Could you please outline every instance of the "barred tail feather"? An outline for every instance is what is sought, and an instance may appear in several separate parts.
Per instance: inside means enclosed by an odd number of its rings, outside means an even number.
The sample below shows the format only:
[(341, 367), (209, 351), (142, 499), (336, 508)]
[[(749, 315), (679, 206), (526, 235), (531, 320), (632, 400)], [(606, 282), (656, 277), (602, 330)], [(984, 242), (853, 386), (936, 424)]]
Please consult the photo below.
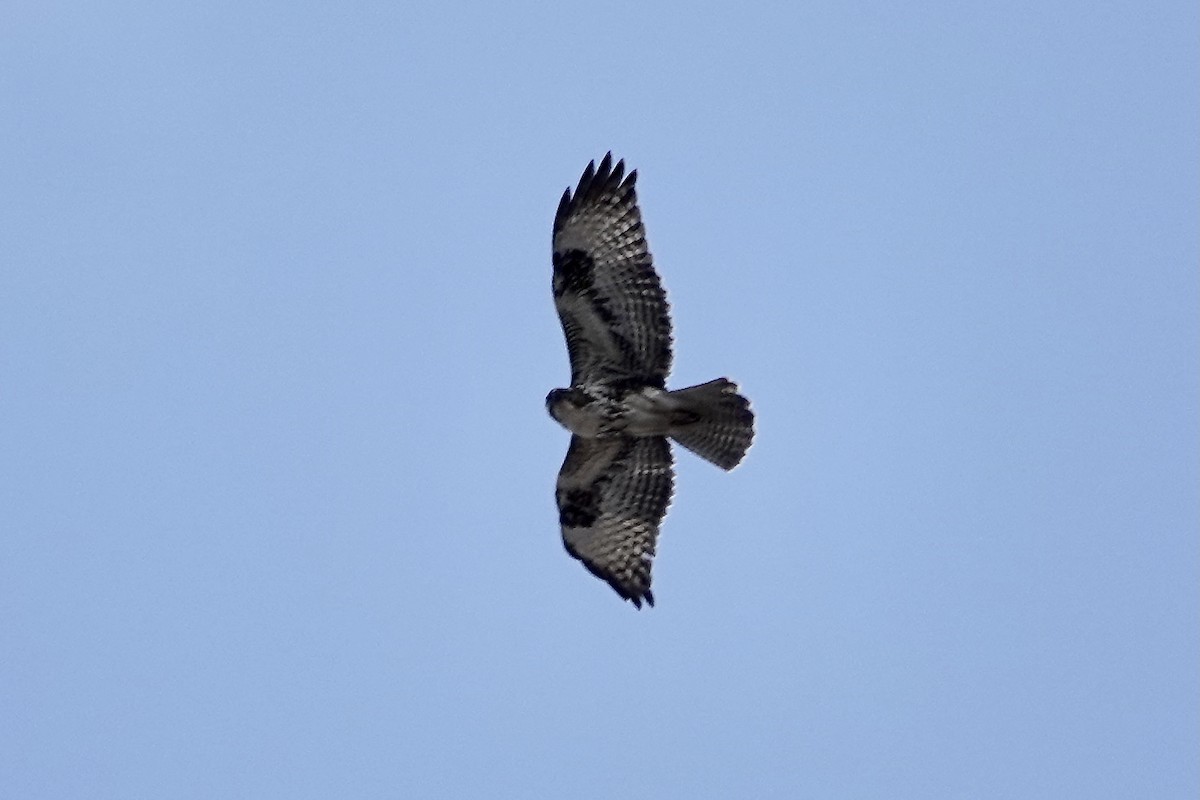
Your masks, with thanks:
[(739, 393), (737, 385), (723, 377), (716, 380), (668, 393), (675, 409), (669, 435), (683, 447), (723, 469), (730, 470), (742, 460), (754, 437), (754, 415), (749, 406), (749, 401)]

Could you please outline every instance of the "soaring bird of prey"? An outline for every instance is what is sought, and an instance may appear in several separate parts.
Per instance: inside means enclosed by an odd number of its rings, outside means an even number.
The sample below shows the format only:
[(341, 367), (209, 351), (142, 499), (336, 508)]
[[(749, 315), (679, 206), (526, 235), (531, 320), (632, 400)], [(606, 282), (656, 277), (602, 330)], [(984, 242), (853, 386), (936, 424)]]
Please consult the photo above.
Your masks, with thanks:
[(553, 294), (566, 339), (571, 369), (571, 387), (551, 390), (546, 399), (548, 413), (573, 435), (557, 481), (556, 496), (563, 540), (567, 552), (638, 608), (654, 604), (650, 572), (659, 529), (672, 497), (674, 477), (671, 440), (726, 471), (740, 463), (754, 437), (754, 414), (734, 383), (724, 378), (671, 392), (665, 388), (673, 354), (669, 305), (648, 249), (635, 191), (636, 171), (625, 174), (624, 160), (613, 165), (611, 152), (598, 165), (589, 162), (573, 194), (569, 187), (563, 194), (553, 225)]

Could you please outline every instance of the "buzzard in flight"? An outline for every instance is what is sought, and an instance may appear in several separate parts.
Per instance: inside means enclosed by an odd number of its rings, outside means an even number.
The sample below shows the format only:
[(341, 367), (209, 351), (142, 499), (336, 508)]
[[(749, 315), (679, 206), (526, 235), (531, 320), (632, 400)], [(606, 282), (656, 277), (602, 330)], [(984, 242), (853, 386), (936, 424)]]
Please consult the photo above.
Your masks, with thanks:
[(553, 389), (545, 399), (549, 414), (573, 434), (557, 482), (556, 497), (565, 549), (634, 606), (654, 605), (650, 568), (660, 524), (671, 500), (674, 477), (670, 439), (726, 471), (740, 463), (753, 439), (753, 412), (735, 384), (724, 378), (671, 392), (665, 388), (672, 357), (671, 324), (666, 296), (649, 254), (635, 192), (636, 170), (626, 175), (623, 160), (613, 165), (611, 152), (597, 166), (590, 162), (573, 194), (568, 187), (559, 204), (553, 227), (553, 294), (566, 339), (571, 369), (571, 388)]

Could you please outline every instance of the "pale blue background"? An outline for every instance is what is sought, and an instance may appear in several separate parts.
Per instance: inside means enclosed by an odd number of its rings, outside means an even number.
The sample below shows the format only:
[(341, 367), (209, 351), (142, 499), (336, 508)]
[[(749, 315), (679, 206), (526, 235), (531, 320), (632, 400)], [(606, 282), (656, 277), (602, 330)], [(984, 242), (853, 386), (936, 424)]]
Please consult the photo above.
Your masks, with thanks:
[[(0, 18), (0, 790), (2, 798), (776, 797), (780, 798), (1194, 798), (1200, 790), (1200, 634), (1198, 630), (1200, 459), (1200, 10), (1194, 2), (613, 4), (6, 3)], [(675, 308), (678, 385), (731, 375), (759, 411), (759, 440), (743, 466), (728, 476), (685, 453), (656, 568), (657, 609), (638, 613), (564, 554), (551, 490), (568, 438), (543, 412), (544, 393), (568, 379), (566, 354), (549, 294), (549, 226), (561, 191), (609, 147), (637, 166), (651, 245)]]

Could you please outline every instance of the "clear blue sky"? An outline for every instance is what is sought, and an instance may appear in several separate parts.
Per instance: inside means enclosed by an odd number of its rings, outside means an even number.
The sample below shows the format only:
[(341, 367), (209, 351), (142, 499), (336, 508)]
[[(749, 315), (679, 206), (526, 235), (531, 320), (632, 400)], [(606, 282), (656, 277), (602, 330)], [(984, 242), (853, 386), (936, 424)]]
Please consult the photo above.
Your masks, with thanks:
[[(7, 3), (0, 15), (0, 793), (7, 798), (647, 797), (652, 798), (1195, 798), (1200, 790), (1200, 10), (1195, 2), (647, 4)], [(655, 570), (656, 609), (637, 612), (568, 557), (561, 547), (552, 488), (569, 436), (544, 414), (544, 394), (568, 379), (566, 352), (550, 298), (549, 227), (561, 191), (609, 148), (637, 168), (649, 240), (676, 314), (676, 387), (728, 374), (743, 386), (759, 413), (759, 438), (742, 467), (726, 475), (684, 452)]]

